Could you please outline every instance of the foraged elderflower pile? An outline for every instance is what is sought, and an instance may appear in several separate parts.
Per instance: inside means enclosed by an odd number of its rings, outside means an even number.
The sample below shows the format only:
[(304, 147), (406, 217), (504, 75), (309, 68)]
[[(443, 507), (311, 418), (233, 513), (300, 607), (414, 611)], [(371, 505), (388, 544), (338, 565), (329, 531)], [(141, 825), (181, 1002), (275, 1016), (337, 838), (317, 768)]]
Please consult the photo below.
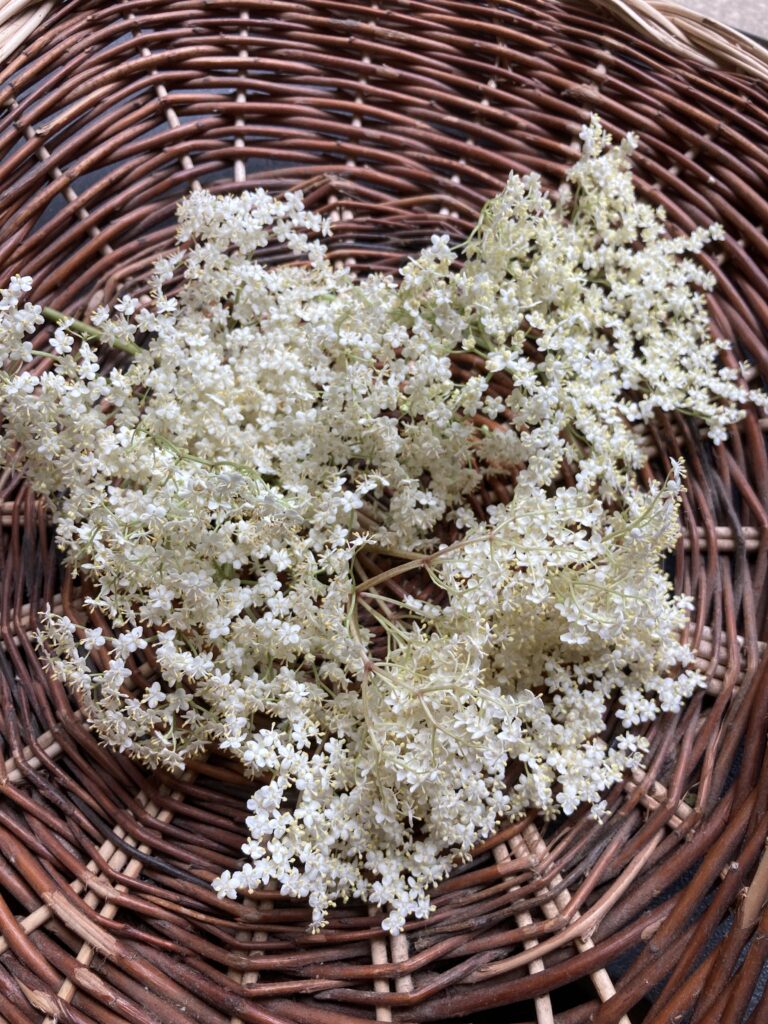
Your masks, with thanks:
[[(102, 741), (153, 766), (177, 770), (212, 747), (228, 751), (254, 780), (244, 864), (213, 883), (223, 897), (275, 880), (285, 895), (308, 898), (318, 927), (337, 900), (358, 897), (387, 910), (382, 926), (397, 934), (408, 917), (428, 915), (431, 887), (504, 819), (536, 807), (548, 816), (589, 803), (598, 818), (606, 811), (603, 795), (648, 749), (642, 727), (663, 711), (676, 711), (702, 681), (681, 638), (692, 603), (674, 594), (660, 562), (677, 540), (681, 466), (646, 491), (637, 482), (643, 459), (636, 428), (661, 408), (703, 419), (716, 442), (740, 416), (746, 391), (717, 359), (726, 342), (710, 338), (705, 293), (714, 283), (693, 255), (722, 233), (716, 226), (673, 239), (665, 233), (663, 212), (637, 200), (630, 172), (631, 137), (615, 148), (596, 119), (582, 132), (583, 153), (569, 174), (573, 195), (552, 202), (536, 176), (511, 177), (462, 247), (441, 236), (403, 268), (401, 280), (336, 267), (316, 237), (330, 228), (295, 195), (191, 193), (178, 207), (178, 250), (155, 264), (148, 303), (129, 296), (93, 314), (91, 328), (64, 318), (51, 338), (52, 370), (24, 370), (42, 311), (23, 299), (32, 281), (17, 276), (2, 294), (0, 413), (5, 421), (4, 453), (52, 503), (58, 544), (89, 585), (85, 605), (105, 615), (112, 629), (84, 627), (49, 612), (40, 631), (51, 671), (75, 689)], [(274, 268), (258, 261), (257, 250), (279, 240), (299, 261)], [(109, 345), (132, 353), (117, 369), (101, 366)], [(137, 669), (149, 658), (150, 680)]]

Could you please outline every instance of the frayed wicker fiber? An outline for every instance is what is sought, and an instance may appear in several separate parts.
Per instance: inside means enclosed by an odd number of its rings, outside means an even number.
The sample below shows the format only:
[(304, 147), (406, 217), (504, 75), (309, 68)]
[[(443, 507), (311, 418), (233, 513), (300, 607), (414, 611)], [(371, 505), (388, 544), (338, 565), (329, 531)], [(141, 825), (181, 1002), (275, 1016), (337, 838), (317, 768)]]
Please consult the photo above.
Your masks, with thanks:
[[(673, 562), (676, 585), (697, 599), (691, 638), (710, 683), (681, 713), (653, 723), (648, 767), (609, 793), (610, 819), (601, 827), (582, 814), (549, 825), (531, 818), (504, 828), (436, 892), (434, 916), (390, 940), (364, 906), (339, 907), (322, 935), (307, 934), (308, 909), (267, 890), (238, 903), (218, 902), (208, 883), (239, 856), (248, 788), (231, 763), (215, 753), (177, 778), (143, 772), (130, 760), (99, 747), (64, 688), (44, 676), (30, 635), (46, 602), (83, 621), (82, 586), (60, 568), (45, 509), (8, 469), (1, 475), (0, 700), (0, 1021), (80, 1024), (329, 1024), (471, 1020), (615, 1024), (629, 1020), (768, 1021), (768, 995), (754, 1000), (768, 939), (768, 807), (766, 614), (768, 554), (768, 423), (751, 412), (725, 445), (715, 450), (679, 418), (660, 419), (647, 438), (648, 474), (663, 475), (671, 457), (685, 456), (690, 470), (684, 533)], [(554, 186), (575, 157), (577, 130), (596, 110), (612, 133), (639, 132), (638, 185), (682, 229), (719, 220), (728, 233), (717, 258), (704, 258), (720, 282), (712, 306), (713, 330), (733, 340), (753, 379), (768, 379), (767, 103), (764, 62), (745, 40), (739, 62), (754, 78), (715, 66), (735, 59), (732, 41), (710, 22), (687, 34), (665, 4), (667, 28), (649, 18), (650, 4), (611, 4), (629, 18), (623, 23), (603, 3), (319, 0), (128, 0), (58, 4), (6, 69), (0, 93), (0, 269), (35, 275), (35, 299), (78, 316), (141, 279), (153, 257), (171, 245), (173, 204), (188, 188), (304, 187), (308, 205), (335, 218), (335, 255), (365, 269), (392, 270), (439, 229), (461, 237), (510, 171), (538, 171)], [(709, 57), (694, 59), (707, 37)]]

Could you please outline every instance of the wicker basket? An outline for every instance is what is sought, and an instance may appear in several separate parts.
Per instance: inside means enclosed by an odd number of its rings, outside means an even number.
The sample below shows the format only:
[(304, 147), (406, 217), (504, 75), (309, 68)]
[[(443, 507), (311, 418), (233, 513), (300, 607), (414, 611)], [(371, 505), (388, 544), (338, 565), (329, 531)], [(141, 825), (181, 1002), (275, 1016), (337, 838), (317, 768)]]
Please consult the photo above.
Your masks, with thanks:
[[(45, 678), (30, 637), (38, 610), (48, 602), (83, 620), (80, 584), (60, 570), (44, 509), (8, 470), (0, 478), (0, 630), (0, 1021), (119, 1024), (349, 1024), (367, 1021), (638, 1021), (767, 1021), (768, 995), (754, 999), (768, 937), (768, 808), (766, 615), (768, 555), (768, 422), (753, 414), (715, 451), (678, 418), (662, 419), (647, 439), (650, 474), (683, 452), (690, 468), (684, 532), (675, 561), (676, 585), (697, 598), (691, 637), (710, 684), (682, 712), (653, 724), (648, 765), (610, 793), (611, 818), (600, 827), (581, 814), (547, 826), (531, 818), (504, 828), (437, 892), (433, 918), (388, 941), (364, 906), (338, 909), (324, 934), (307, 934), (307, 908), (267, 890), (236, 904), (218, 902), (208, 883), (238, 857), (247, 788), (231, 762), (214, 754), (179, 778), (141, 772), (134, 763), (99, 746), (64, 689)], [(728, 237), (710, 266), (720, 282), (711, 306), (714, 329), (733, 339), (753, 378), (768, 378), (767, 63), (749, 41), (668, 4), (551, 1), (476, 4), (468, 0), (126, 0), (13, 7), (6, 48), (17, 47), (29, 18), (47, 17), (9, 64), (0, 93), (0, 269), (34, 274), (37, 300), (79, 315), (141, 278), (154, 256), (171, 245), (173, 202), (190, 187), (303, 187), (310, 205), (335, 218), (335, 254), (365, 269), (393, 270), (438, 228), (461, 236), (510, 170), (536, 170), (555, 185), (574, 156), (577, 128), (596, 110), (613, 133), (639, 132), (638, 185), (683, 230), (719, 219)]]

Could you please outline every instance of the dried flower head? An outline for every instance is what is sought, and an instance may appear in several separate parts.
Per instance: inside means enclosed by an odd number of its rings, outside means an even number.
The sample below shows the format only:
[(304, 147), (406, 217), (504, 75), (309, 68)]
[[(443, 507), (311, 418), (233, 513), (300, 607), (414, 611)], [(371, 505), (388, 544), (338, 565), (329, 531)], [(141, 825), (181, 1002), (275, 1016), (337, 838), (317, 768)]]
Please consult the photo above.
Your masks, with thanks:
[[(681, 637), (692, 603), (674, 592), (660, 562), (677, 540), (681, 465), (648, 490), (637, 483), (644, 457), (636, 428), (660, 410), (679, 410), (704, 421), (714, 442), (739, 418), (748, 392), (717, 356), (727, 343), (710, 337), (705, 293), (714, 284), (694, 255), (720, 232), (717, 226), (672, 238), (660, 211), (636, 198), (630, 170), (631, 137), (615, 148), (596, 119), (582, 131), (583, 153), (569, 174), (573, 195), (553, 202), (536, 176), (511, 176), (462, 247), (439, 236), (394, 279), (334, 267), (320, 241), (329, 224), (303, 207), (301, 194), (189, 195), (178, 207), (180, 249), (155, 263), (147, 304), (129, 295), (93, 315), (91, 328), (64, 319), (50, 342), (55, 367), (41, 374), (22, 369), (36, 354), (31, 337), (43, 319), (40, 308), (23, 300), (31, 279), (15, 277), (0, 299), (0, 411), (5, 421), (4, 451), (53, 504), (57, 542), (72, 568), (89, 578), (88, 606), (107, 616), (110, 632), (48, 613), (40, 631), (50, 670), (71, 685), (102, 741), (153, 766), (177, 770), (213, 746), (228, 752), (254, 780), (243, 864), (213, 883), (223, 897), (276, 880), (284, 894), (308, 898), (317, 927), (337, 900), (358, 897), (388, 910), (382, 926), (397, 934), (408, 917), (428, 915), (431, 887), (504, 819), (533, 807), (550, 816), (589, 803), (598, 818), (605, 813), (604, 794), (647, 750), (643, 726), (663, 711), (677, 711), (701, 682)], [(275, 239), (306, 260), (302, 265), (267, 267), (256, 256)], [(103, 372), (99, 348), (111, 345), (133, 353), (123, 366)], [(136, 670), (143, 651), (157, 668), (149, 681)]]

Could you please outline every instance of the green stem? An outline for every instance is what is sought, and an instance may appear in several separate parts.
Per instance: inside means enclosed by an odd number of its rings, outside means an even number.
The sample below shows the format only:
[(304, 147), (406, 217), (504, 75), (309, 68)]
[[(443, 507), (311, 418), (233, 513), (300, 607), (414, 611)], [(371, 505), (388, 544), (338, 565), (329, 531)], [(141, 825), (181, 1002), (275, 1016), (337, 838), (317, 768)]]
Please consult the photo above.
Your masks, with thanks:
[[(76, 319), (69, 318), (65, 314), (50, 307), (43, 307), (42, 313), (45, 319), (57, 326), (67, 320), (71, 321), (67, 329), (78, 335), (86, 341), (102, 342), (102, 331), (98, 328)], [(110, 343), (110, 346), (133, 355), (139, 355), (143, 350), (133, 342), (125, 342), (117, 340)]]

